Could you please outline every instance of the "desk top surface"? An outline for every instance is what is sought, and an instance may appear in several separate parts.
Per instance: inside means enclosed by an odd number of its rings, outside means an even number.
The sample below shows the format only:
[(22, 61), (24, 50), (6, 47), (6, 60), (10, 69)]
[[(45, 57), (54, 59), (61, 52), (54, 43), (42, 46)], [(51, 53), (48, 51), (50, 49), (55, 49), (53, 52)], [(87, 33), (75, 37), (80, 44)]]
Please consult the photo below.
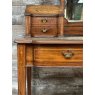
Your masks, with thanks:
[(83, 37), (62, 37), (48, 38), (35, 38), (31, 37), (33, 38), (29, 37), (21, 37), (17, 39), (16, 38), (14, 42), (16, 43), (27, 44), (83, 44)]

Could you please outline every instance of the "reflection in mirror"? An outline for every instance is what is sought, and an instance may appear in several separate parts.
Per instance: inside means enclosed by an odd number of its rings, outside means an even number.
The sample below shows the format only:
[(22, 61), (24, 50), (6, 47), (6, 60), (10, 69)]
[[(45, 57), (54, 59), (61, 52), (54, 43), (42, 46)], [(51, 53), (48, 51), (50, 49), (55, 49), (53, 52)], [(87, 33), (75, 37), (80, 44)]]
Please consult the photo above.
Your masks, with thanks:
[(83, 18), (83, 0), (67, 0), (66, 14), (66, 18), (68, 18), (70, 20), (82, 20)]

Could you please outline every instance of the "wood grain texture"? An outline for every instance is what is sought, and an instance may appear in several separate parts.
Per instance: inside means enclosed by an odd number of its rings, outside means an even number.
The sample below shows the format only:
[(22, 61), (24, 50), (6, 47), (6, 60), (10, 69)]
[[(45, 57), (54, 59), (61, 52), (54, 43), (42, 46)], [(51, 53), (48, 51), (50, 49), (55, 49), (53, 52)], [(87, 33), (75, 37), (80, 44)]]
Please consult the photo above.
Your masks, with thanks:
[(32, 72), (32, 71), (31, 67), (28, 67), (27, 70), (27, 93), (28, 95), (32, 95), (31, 90), (32, 89), (31, 86)]
[(25, 37), (21, 37), (23, 38), (15, 39), (15, 43), (19, 43), (30, 44), (83, 44), (82, 37), (61, 37), (63, 38), (59, 37), (60, 38), (56, 37), (54, 38), (55, 37), (51, 38), (37, 38)]
[(64, 12), (65, 0), (59, 0), (60, 2), (60, 6), (63, 13), (64, 13)]
[(65, 35), (77, 35), (78, 37), (78, 35), (82, 36), (83, 34), (83, 27), (76, 26), (70, 27), (72, 26), (68, 27), (64, 27)]
[(26, 32), (26, 36), (29, 36), (31, 33), (31, 17), (29, 16), (25, 16), (25, 20)]
[(41, 27), (37, 26), (39, 27), (32, 27), (31, 30), (31, 36), (34, 37), (56, 37), (57, 35), (57, 27), (55, 26), (39, 26)]
[[(78, 36), (81, 35), (79, 36), (83, 36), (83, 22), (81, 21), (66, 21), (68, 22), (64, 21), (67, 23), (64, 23), (64, 35)], [(65, 20), (66, 20), (66, 19), (65, 18)]]
[(65, 18), (65, 22), (64, 26), (67, 27), (83, 27), (83, 21), (74, 21), (76, 20), (68, 21), (67, 19), (67, 22)]
[(58, 30), (58, 36), (64, 36), (64, 17), (60, 16), (62, 17), (59, 17)]
[[(29, 45), (26, 45), (26, 65), (30, 65), (30, 63), (33, 67), (33, 62), (34, 64), (33, 59), (34, 61), (33, 56), (33, 46)], [(29, 67), (27, 69), (27, 93), (28, 95), (32, 95), (32, 89), (31, 85), (32, 75), (32, 67)]]
[[(68, 22), (68, 23), (64, 23), (64, 35), (71, 35), (71, 36), (76, 36), (77, 35), (77, 36), (80, 35), (83, 36), (83, 22)], [(18, 31), (20, 35), (20, 32), (19, 31), (23, 32), (22, 31), (25, 31), (25, 28), (23, 28), (23, 29), (21, 28), (22, 27), (22, 24), (24, 26), (25, 23), (24, 18), (22, 17), (21, 18), (15, 17), (15, 16), (13, 17), (13, 31), (17, 31), (15, 29), (20, 30)], [(35, 24), (35, 26), (39, 26), (39, 25)], [(72, 31), (70, 30), (72, 26)], [(59, 31), (58, 34), (59, 34)], [(67, 29), (67, 28), (69, 28)], [(16, 19), (15, 18), (16, 18)], [(19, 19), (20, 19), (20, 20)], [(17, 24), (18, 24), (18, 25)], [(68, 30), (68, 31), (67, 31)], [(17, 35), (17, 34), (16, 34)]]
[(25, 12), (27, 13), (34, 14), (59, 14), (63, 11), (60, 9), (60, 6), (54, 5), (36, 5), (38, 6), (33, 5), (30, 5), (26, 6), (26, 8)]
[[(58, 28), (59, 26), (59, 35), (57, 36), (64, 36), (64, 16), (60, 16), (59, 19)], [(65, 0), (60, 0), (61, 4), (60, 6), (61, 12), (61, 14), (64, 14), (64, 6)]]
[[(76, 35), (78, 36), (79, 35), (83, 36), (83, 22), (81, 21), (82, 22), (78, 21), (80, 22), (76, 21), (78, 22), (68, 22), (67, 25), (66, 23), (64, 28), (65, 34), (66, 36), (66, 34), (69, 35), (73, 35), (71, 36)], [(67, 30), (67, 28), (68, 28), (68, 29)]]
[(33, 66), (33, 46), (31, 45), (26, 45), (26, 64), (29, 64), (27, 65), (32, 64)]
[[(37, 17), (33, 16), (35, 17), (27, 16), (26, 15), (27, 20), (26, 21), (26, 31), (27, 33), (25, 34), (31, 35), (33, 37), (50, 37), (48, 36), (52, 37), (57, 36), (72, 35), (83, 35), (83, 23), (81, 22), (68, 22), (68, 20), (66, 20), (63, 16), (59, 17), (55, 17), (54, 15), (54, 17), (50, 17), (42, 16)], [(48, 31), (46, 32), (44, 33), (40, 31), (44, 29), (44, 28)], [(47, 21), (43, 23), (42, 21), (45, 20)], [(49, 28), (50, 25), (50, 30)]]
[(17, 50), (18, 54), (18, 95), (26, 95), (26, 68), (25, 65), (26, 67), (26, 63), (25, 56), (26, 56), (25, 53), (25, 45), (23, 44), (18, 44), (17, 47), (18, 52)]
[(81, 31), (82, 33), (83, 27), (65, 27), (65, 32), (70, 31), (74, 31), (72, 32), (77, 31)]
[[(39, 65), (44, 66), (61, 66), (59, 65), (63, 66), (65, 65), (68, 66), (82, 66), (82, 46), (80, 45), (72, 45), (74, 46), (66, 45), (47, 45), (49, 46), (45, 45), (47, 46), (43, 45), (39, 45), (41, 46), (35, 46), (34, 51), (34, 60), (35, 64), (41, 66)], [(68, 54), (70, 53), (68, 52), (69, 50), (71, 54), (73, 54), (70, 58), (66, 58), (63, 54), (67, 53)]]
[[(57, 18), (56, 17), (52, 17), (44, 16), (46, 17), (42, 16), (43, 17), (39, 16), (41, 17), (32, 17), (32, 26), (42, 26), (51, 25), (49, 26), (53, 25), (57, 25)], [(45, 20), (46, 20), (46, 22), (42, 22)]]
[(57, 36), (58, 31), (57, 22), (57, 17), (51, 17), (42, 16), (38, 17), (32, 17), (32, 19), (31, 23), (32, 21), (31, 26), (31, 36), (34, 37), (53, 37)]

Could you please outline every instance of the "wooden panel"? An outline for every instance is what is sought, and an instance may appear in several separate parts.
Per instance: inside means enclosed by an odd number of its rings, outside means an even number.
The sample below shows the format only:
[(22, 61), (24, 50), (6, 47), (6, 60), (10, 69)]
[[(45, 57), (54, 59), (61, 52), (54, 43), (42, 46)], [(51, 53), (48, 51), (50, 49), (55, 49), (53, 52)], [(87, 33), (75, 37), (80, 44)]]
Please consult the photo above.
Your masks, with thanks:
[(32, 17), (32, 26), (36, 26), (41, 25), (39, 26), (44, 25), (42, 26), (47, 25), (53, 25), (57, 24), (57, 18), (55, 17)]
[(83, 27), (65, 27), (65, 31), (81, 31), (82, 32), (83, 31)]
[(26, 63), (27, 65), (32, 64), (33, 66), (33, 47), (31, 45), (27, 45), (26, 50)]
[[(65, 23), (65, 27), (83, 27), (83, 22), (76, 22), (72, 21), (74, 22), (69, 22)], [(75, 21), (76, 21), (76, 20), (75, 19)]]
[(65, 35), (78, 36), (83, 36), (83, 22), (81, 21), (77, 21), (75, 20), (71, 22), (72, 21), (67, 22), (69, 21), (65, 19), (64, 27), (65, 25), (64, 29), (64, 33)]
[(26, 6), (26, 12), (25, 10), (26, 13), (35, 14), (62, 14), (60, 13), (64, 10), (61, 10), (60, 6), (54, 5), (50, 6), (52, 5), (39, 5), (37, 6), (30, 5)]
[[(64, 36), (64, 16), (60, 16), (59, 19), (59, 24), (58, 22), (59, 26), (59, 30), (58, 28), (59, 32), (59, 36)], [(61, 4), (60, 2), (61, 14), (64, 14), (64, 12), (65, 0), (60, 0)]]
[(18, 49), (17, 47), (18, 51), (18, 95), (26, 95), (26, 70), (25, 65), (26, 67), (25, 53), (25, 45), (23, 44), (18, 44)]
[(29, 36), (31, 33), (31, 17), (29, 16), (25, 16), (25, 20), (26, 32), (26, 36)]
[(31, 30), (31, 35), (35, 37), (52, 37), (57, 36), (57, 27), (53, 26), (52, 27), (48, 26), (42, 26), (40, 27), (32, 27)]
[(64, 34), (67, 35), (83, 35), (83, 27), (76, 27), (78, 26), (73, 27), (69, 26), (71, 27), (65, 27), (64, 30)]
[(62, 17), (59, 17), (58, 26), (58, 36), (64, 36), (64, 25), (65, 21), (64, 23), (64, 17), (60, 16)]
[(83, 36), (83, 31), (64, 31), (64, 35), (71, 36)]
[[(52, 46), (41, 46), (35, 47), (34, 52), (34, 60), (36, 65), (48, 65), (46, 66), (51, 65), (51, 66), (54, 65), (52, 66), (56, 65), (54, 66), (58, 65), (56, 66), (60, 65), (62, 66), (63, 64), (63, 66), (66, 65), (66, 66), (71, 65), (76, 65), (74, 66), (78, 65), (82, 65), (82, 47), (73, 47), (75, 46), (69, 47), (68, 45), (66, 46), (54, 46), (56, 47)], [(64, 56), (64, 53), (68, 53), (68, 50), (73, 54), (71, 58), (68, 58)]]
[(15, 42), (18, 43), (26, 43), (30, 44), (28, 43), (33, 44), (50, 44), (48, 45), (53, 44), (58, 44), (56, 45), (61, 44), (62, 46), (62, 44), (66, 45), (67, 44), (74, 45), (72, 44), (76, 45), (74, 44), (79, 45), (79, 44), (82, 45), (83, 44), (82, 37), (68, 37), (62, 38), (64, 37), (60, 38), (56, 37), (55, 38), (53, 37), (52, 39), (52, 37), (48, 39), (49, 38), (32, 38), (28, 37), (30, 38), (26, 37), (27, 38), (24, 37), (22, 38), (16, 39)]

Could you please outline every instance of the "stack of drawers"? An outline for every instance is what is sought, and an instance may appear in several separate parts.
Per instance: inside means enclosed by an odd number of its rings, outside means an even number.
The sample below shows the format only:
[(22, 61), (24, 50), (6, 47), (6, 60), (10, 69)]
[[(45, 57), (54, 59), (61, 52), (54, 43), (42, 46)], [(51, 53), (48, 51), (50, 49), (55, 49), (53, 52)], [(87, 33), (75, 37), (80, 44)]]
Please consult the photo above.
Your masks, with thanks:
[(39, 16), (34, 16), (36, 17), (32, 17), (32, 23), (31, 32), (31, 36), (36, 37), (53, 37), (57, 36), (57, 32), (58, 30), (57, 25), (57, 21), (58, 21), (56, 17), (52, 17), (42, 16), (37, 17)]
[(56, 5), (55, 6), (49, 5), (43, 6), (45, 5), (36, 5), (38, 6), (34, 5), (36, 6), (32, 5), (27, 5), (26, 8), (25, 12), (26, 22), (26, 30), (27, 34), (31, 36), (32, 37), (59, 37), (57, 36), (61, 34), (62, 37), (63, 35), (63, 31), (64, 33), (63, 29), (64, 27), (63, 28), (64, 24), (64, 18), (63, 14), (64, 16), (64, 11), (63, 7), (61, 8), (60, 6)]

